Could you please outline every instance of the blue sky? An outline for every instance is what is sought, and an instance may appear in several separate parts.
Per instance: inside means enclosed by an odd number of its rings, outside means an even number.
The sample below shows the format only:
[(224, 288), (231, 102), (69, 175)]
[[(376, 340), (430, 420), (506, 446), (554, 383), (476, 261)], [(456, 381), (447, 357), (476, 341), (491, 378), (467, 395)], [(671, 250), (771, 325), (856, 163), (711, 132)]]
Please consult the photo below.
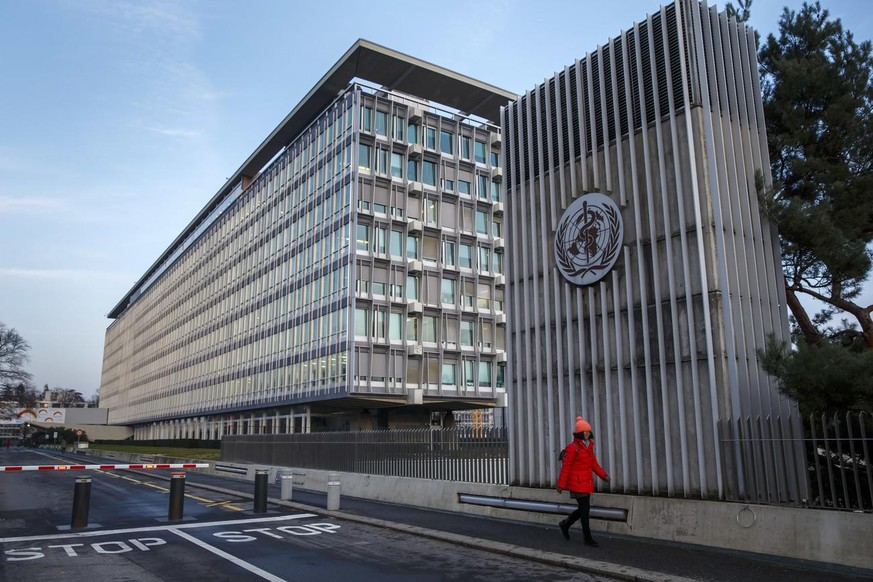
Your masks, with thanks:
[[(31, 345), (29, 368), (36, 384), (77, 389), (88, 397), (99, 388), (106, 315), (183, 228), (304, 95), (358, 38), (364, 38), (515, 92), (523, 92), (655, 10), (659, 0), (531, 2), (527, 0), (487, 2), (412, 2), (323, 2), (198, 0), (174, 1), (97, 0), (0, 0), (0, 213), (0, 321), (18, 330)], [(867, 0), (826, 0), (822, 3), (861, 40), (873, 38), (873, 17)], [(774, 31), (783, 6), (799, 7), (800, 1), (754, 0), (751, 23), (763, 33)], [(865, 297), (873, 303), (872, 284)]]

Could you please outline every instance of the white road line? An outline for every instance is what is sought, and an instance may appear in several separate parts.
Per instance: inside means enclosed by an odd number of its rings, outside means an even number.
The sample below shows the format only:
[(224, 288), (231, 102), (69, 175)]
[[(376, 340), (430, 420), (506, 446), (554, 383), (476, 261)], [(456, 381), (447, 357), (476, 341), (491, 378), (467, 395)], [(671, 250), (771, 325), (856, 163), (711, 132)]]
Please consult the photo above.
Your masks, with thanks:
[(206, 543), (182, 531), (171, 529), (172, 533), (214, 554), (225, 559), (262, 578), (271, 582), (286, 582), (284, 578), (281, 578), (271, 573), (261, 569), (222, 550)]
[(236, 520), (228, 520), (209, 522), (172, 525), (150, 526), (146, 527), (110, 530), (100, 530), (61, 534), (0, 538), (0, 543), (78, 538), (98, 537), (107, 535), (161, 531), (170, 531), (175, 533), (176, 530), (215, 527), (242, 524), (271, 522), (302, 519), (318, 516), (311, 513), (303, 513), (290, 515)]

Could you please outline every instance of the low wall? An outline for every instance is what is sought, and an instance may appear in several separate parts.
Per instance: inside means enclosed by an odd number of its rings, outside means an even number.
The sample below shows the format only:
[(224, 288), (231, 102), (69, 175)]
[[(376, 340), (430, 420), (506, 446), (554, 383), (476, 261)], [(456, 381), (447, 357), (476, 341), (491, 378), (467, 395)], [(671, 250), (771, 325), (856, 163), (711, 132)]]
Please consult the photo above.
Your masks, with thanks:
[[(592, 519), (592, 530), (805, 560), (873, 570), (873, 518), (871, 514), (775, 506), (596, 493), (592, 498), (593, 512), (598, 508), (627, 510), (627, 522)], [(485, 484), (430, 480), (351, 473), (339, 473), (342, 495), (406, 505), (557, 526), (556, 514), (570, 511), (575, 505), (567, 493), (559, 494), (553, 490)], [(274, 482), (284, 474), (294, 474), (295, 487), (326, 493), (328, 471), (308, 469), (217, 462), (201, 472), (253, 480), (255, 468), (269, 469), (269, 482)], [(533, 511), (464, 503), (459, 500), (461, 494), (543, 503), (544, 511)], [(140, 463), (140, 456), (116, 453), (117, 457)], [(169, 462), (173, 459), (147, 457), (147, 462)], [(92, 449), (88, 454), (100, 453)]]

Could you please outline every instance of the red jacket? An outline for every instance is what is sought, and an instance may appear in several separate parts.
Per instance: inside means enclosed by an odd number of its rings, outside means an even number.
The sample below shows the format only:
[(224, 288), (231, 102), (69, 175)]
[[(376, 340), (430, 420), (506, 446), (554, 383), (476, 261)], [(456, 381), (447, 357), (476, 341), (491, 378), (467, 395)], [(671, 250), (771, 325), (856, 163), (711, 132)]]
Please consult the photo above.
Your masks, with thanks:
[(594, 453), (594, 440), (589, 440), (587, 447), (583, 440), (579, 438), (575, 438), (565, 449), (562, 466), (558, 479), (557, 488), (577, 493), (594, 493), (594, 482), (592, 471), (602, 479), (607, 479), (607, 474), (599, 464)]

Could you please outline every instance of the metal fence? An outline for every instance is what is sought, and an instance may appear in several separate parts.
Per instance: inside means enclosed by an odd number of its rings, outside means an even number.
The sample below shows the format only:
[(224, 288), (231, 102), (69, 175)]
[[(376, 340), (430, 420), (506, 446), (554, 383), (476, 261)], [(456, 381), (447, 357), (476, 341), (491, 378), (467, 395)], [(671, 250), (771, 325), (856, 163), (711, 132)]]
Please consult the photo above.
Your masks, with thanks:
[[(873, 417), (868, 413), (851, 412), (829, 415), (810, 415), (804, 418), (750, 418), (721, 421), (720, 426), (724, 449), (726, 484), (724, 500), (856, 511), (873, 512), (873, 472), (869, 466), (873, 449)], [(222, 440), (222, 461), (369, 474), (480, 483), (508, 483), (508, 437), (506, 428), (455, 428), (437, 430), (427, 428), (295, 434), (227, 435)], [(614, 492), (621, 493), (620, 479), (613, 479)]]
[(508, 438), (506, 428), (455, 428), (436, 430), (427, 428), (379, 430), (350, 432), (322, 432), (298, 434), (227, 435), (222, 440), (222, 460), (280, 466), (441, 480), (489, 483), (507, 483)]
[(725, 444), (728, 484), (725, 500), (772, 504), (788, 504), (830, 509), (873, 512), (873, 475), (870, 464), (873, 445), (873, 416), (864, 412), (844, 412), (832, 414), (812, 414), (802, 418), (759, 417), (721, 422), (722, 439)]

